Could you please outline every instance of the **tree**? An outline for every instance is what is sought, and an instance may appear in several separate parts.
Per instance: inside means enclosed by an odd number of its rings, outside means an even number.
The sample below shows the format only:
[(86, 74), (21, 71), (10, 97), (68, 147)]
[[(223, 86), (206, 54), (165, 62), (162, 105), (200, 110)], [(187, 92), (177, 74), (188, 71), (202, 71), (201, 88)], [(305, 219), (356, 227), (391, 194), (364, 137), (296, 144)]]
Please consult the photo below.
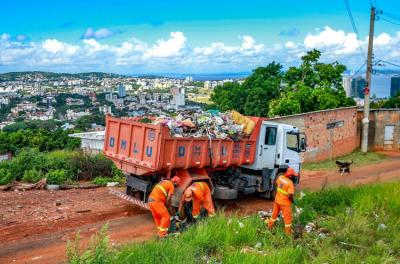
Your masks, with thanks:
[(233, 109), (246, 115), (263, 116), (267, 116), (269, 108), (269, 101), (278, 97), (280, 92), (280, 84), (283, 76), (282, 67), (279, 63), (273, 62), (264, 67), (256, 68), (253, 72), (245, 81), (242, 85), (238, 83), (225, 83), (224, 85), (216, 87), (211, 97), (212, 100), (219, 110), (224, 111)]
[[(282, 91), (280, 98), (275, 101), (270, 112), (268, 113), (276, 115), (286, 115), (314, 111), (355, 105), (354, 101), (346, 96), (342, 83), (342, 75), (346, 68), (345, 66), (337, 62), (328, 64), (319, 62), (321, 53), (315, 49), (308, 52), (302, 58), (302, 64), (298, 67), (290, 67), (285, 74), (284, 79), (287, 85), (286, 89)], [(282, 101), (289, 101), (287, 102), (280, 102)]]
[(339, 107), (356, 105), (354, 100), (346, 97), (342, 83), (342, 75), (346, 68), (344, 65), (337, 62), (329, 63), (323, 63), (319, 62), (321, 52), (315, 49), (308, 52), (301, 58), (302, 62), (300, 66), (296, 67), (290, 67), (284, 74), (282, 71), (282, 65), (278, 63), (273, 62), (264, 67), (256, 68), (243, 84), (232, 83), (217, 87), (211, 97), (217, 108), (223, 111), (234, 109), (246, 115), (264, 116), (287, 115)]

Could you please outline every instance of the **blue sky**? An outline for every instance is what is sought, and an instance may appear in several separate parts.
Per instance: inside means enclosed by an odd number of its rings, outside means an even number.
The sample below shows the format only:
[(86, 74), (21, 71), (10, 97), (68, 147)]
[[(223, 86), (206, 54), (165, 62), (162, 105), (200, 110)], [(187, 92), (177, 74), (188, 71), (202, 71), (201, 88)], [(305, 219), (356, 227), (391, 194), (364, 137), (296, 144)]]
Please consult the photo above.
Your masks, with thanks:
[[(121, 0), (111, 1), (93, 0), (45, 1), (37, 0), (33, 1), (3, 0), (1, 4), (2, 16), (0, 20), (0, 72), (26, 70), (45, 70), (77, 72), (90, 70), (129, 73), (183, 72), (191, 73), (239, 71), (248, 71), (260, 65), (264, 65), (273, 60), (279, 61), (286, 67), (298, 64), (302, 54), (313, 47), (323, 51), (323, 60), (327, 62), (338, 60), (355, 69), (363, 63), (358, 46), (366, 50), (370, 2), (366, 0), (348, 0), (359, 32), (358, 40), (353, 32), (346, 10), (345, 2), (340, 0), (332, 1), (315, 0), (299, 1), (292, 0), (268, 1), (208, 1), (133, 1)], [(376, 57), (400, 64), (400, 32), (400, 26), (379, 19), (376, 24)], [(400, 19), (391, 15), (400, 12), (400, 1), (377, 1), (378, 7), (384, 11), (384, 17), (400, 24)]]

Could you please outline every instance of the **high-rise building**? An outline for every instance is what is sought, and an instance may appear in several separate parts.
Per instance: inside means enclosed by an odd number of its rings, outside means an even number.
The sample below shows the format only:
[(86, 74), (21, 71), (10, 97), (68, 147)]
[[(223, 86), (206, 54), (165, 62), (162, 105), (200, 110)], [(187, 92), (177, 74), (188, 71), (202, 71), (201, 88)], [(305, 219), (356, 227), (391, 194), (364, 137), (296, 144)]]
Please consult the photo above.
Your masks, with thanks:
[(352, 80), (351, 76), (343, 76), (343, 87), (345, 91), (347, 97), (351, 97), (351, 88)]
[(364, 98), (364, 90), (366, 82), (364, 78), (359, 76), (359, 77), (352, 79), (351, 84), (351, 97), (356, 98)]
[(118, 87), (118, 97), (119, 97), (121, 98), (126, 96), (126, 90), (125, 86), (120, 84)]
[(185, 106), (185, 88), (181, 87), (180, 88), (176, 87), (172, 87), (170, 90), (171, 93), (173, 97), (172, 101), (172, 105), (173, 104), (177, 107), (181, 106)]
[(400, 94), (400, 76), (394, 76), (392, 77), (391, 78), (391, 83), (390, 96), (393, 97), (397, 95), (399, 92)]

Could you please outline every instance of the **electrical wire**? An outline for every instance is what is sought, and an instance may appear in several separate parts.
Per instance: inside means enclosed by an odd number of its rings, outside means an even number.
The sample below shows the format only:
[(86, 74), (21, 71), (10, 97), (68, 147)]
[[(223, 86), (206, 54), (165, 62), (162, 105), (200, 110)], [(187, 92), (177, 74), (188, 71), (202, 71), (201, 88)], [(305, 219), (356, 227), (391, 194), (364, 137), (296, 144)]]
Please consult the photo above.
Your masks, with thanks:
[(390, 62), (385, 60), (379, 60), (379, 61), (389, 64), (393, 66), (398, 67), (400, 68), (400, 65), (395, 63)]
[(353, 79), (357, 74), (358, 76), (358, 74), (363, 68), (366, 64), (367, 62), (367, 60), (365, 60), (361, 66), (359, 68), (350, 78)]
[(380, 16), (380, 19), (387, 22), (392, 24), (395, 25), (400, 26), (400, 22), (395, 22), (388, 19), (384, 17)]
[(360, 41), (359, 40), (359, 34), (353, 17), (350, 6), (348, 0), (344, 0), (346, 7), (347, 12), (353, 29), (353, 31), (356, 35), (358, 44), (358, 46), (360, 53), (364, 60), (366, 60), (366, 57), (361, 45)]

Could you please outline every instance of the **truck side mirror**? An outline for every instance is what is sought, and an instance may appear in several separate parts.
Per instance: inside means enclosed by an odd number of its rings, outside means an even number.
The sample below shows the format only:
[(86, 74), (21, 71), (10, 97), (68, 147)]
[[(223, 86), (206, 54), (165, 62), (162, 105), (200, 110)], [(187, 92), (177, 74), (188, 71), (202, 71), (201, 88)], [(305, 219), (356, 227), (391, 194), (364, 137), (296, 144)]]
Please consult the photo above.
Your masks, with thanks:
[(305, 137), (301, 137), (300, 140), (300, 152), (306, 152), (307, 147), (307, 143), (305, 135), (303, 136)]

